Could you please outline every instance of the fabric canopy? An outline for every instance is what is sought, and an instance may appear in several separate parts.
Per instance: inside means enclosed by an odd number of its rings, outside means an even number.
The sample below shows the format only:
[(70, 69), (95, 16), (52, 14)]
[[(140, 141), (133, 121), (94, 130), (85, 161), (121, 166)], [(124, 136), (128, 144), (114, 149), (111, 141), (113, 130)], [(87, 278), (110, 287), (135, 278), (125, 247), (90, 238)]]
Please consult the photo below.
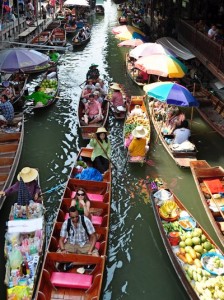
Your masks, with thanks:
[(64, 6), (90, 6), (87, 0), (67, 0), (64, 2)]
[(177, 41), (174, 39), (170, 37), (163, 37), (161, 38), (156, 40), (156, 43), (160, 44), (166, 48), (170, 50), (176, 54), (176, 56), (184, 60), (188, 60), (196, 57), (186, 48)]

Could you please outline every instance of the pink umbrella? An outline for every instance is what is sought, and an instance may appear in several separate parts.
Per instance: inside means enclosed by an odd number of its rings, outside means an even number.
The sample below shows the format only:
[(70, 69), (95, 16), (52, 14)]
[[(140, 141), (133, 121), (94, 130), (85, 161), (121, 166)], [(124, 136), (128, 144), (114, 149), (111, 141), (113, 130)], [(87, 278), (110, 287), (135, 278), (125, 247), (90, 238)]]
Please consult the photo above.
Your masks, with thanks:
[(126, 47), (133, 48), (138, 46), (144, 43), (141, 39), (134, 39), (130, 40), (127, 40), (123, 41), (118, 44), (118, 47)]
[(134, 58), (137, 59), (141, 57), (143, 57), (156, 54), (171, 54), (168, 50), (161, 45), (156, 43), (145, 43), (138, 46), (134, 49), (130, 51), (129, 56)]

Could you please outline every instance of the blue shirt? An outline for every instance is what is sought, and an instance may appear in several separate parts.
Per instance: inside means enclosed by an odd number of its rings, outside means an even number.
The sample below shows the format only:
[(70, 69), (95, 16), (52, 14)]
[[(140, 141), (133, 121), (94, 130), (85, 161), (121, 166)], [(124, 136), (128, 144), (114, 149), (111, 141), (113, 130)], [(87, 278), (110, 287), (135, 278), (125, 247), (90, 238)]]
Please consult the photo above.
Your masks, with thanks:
[(4, 103), (0, 103), (1, 114), (4, 116), (7, 121), (12, 121), (14, 117), (14, 110), (13, 106), (9, 100)]

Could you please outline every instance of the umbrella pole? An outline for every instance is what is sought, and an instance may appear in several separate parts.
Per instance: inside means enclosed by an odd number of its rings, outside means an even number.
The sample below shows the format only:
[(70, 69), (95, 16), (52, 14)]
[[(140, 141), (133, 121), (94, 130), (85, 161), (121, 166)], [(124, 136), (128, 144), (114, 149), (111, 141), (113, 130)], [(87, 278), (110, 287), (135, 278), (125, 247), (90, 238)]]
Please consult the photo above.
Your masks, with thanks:
[[(190, 125), (190, 129), (192, 129), (193, 115), (193, 108), (192, 106), (191, 112), (191, 116)], [(193, 94), (192, 92), (193, 96), (195, 96), (195, 86), (196, 88), (195, 83), (194, 81), (193, 88)]]

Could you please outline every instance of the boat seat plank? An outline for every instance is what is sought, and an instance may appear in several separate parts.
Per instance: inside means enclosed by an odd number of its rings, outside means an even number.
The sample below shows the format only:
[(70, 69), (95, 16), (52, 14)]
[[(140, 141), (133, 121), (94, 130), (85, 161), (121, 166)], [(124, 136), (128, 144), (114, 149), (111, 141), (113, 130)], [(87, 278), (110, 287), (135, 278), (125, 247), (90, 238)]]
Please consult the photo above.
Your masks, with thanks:
[[(91, 202), (92, 201), (98, 201), (102, 202), (104, 198), (104, 195), (91, 193), (87, 193), (87, 195)], [(74, 198), (76, 194), (76, 191), (72, 191), (71, 196), (71, 198)]]
[[(93, 225), (102, 225), (103, 219), (103, 217), (101, 216), (94, 216), (94, 214), (91, 218), (91, 221)], [(66, 221), (69, 217), (69, 213), (66, 213), (65, 216), (64, 220), (65, 219)]]
[(218, 167), (214, 167), (210, 168), (198, 168), (200, 169), (196, 168), (194, 169), (196, 176), (200, 178), (206, 178), (210, 177), (214, 178), (223, 177), (224, 175), (224, 171)]
[(76, 288), (79, 289), (86, 289), (90, 288), (92, 283), (93, 277), (92, 275), (83, 274), (69, 273), (56, 272), (52, 272), (50, 280), (53, 286), (58, 287)]

